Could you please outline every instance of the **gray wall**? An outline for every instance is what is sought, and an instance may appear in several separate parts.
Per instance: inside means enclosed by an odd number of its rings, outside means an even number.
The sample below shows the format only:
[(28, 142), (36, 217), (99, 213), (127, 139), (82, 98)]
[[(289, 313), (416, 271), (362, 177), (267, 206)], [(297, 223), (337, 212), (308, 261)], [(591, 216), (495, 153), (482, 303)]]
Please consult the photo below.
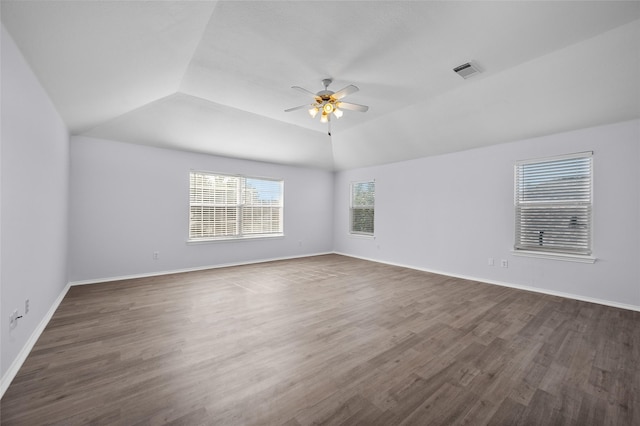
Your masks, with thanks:
[[(336, 173), (335, 182), (335, 210), (334, 249), (345, 254), (480, 280), (532, 288), (548, 292), (640, 308), (640, 166), (640, 120), (627, 122), (444, 155)], [(594, 151), (594, 254), (598, 259), (594, 265), (516, 256), (511, 253), (514, 238), (513, 167), (516, 160), (546, 157), (584, 151)], [(375, 240), (348, 235), (349, 182), (365, 179), (376, 179), (376, 195)], [(508, 260), (509, 268), (500, 268), (500, 259)], [(488, 266), (489, 257), (495, 258), (496, 266)]]
[[(3, 26), (1, 30), (1, 90), (2, 94), (1, 117), (1, 249), (1, 300), (0, 331), (2, 386), (5, 387), (5, 375), (66, 286), (69, 155), (68, 150), (68, 134), (65, 126), (46, 94)], [(12, 331), (9, 326), (9, 315), (16, 308), (23, 316)], [(24, 316), (24, 303), (26, 298), (30, 299), (30, 313)]]
[[(70, 261), (69, 266), (70, 282), (80, 282), (204, 267), (331, 252), (333, 248), (333, 172), (218, 157), (74, 136), (71, 141)], [(189, 170), (196, 170), (284, 179), (284, 237), (280, 238), (188, 244)], [(153, 260), (153, 251), (160, 252), (159, 260)]]

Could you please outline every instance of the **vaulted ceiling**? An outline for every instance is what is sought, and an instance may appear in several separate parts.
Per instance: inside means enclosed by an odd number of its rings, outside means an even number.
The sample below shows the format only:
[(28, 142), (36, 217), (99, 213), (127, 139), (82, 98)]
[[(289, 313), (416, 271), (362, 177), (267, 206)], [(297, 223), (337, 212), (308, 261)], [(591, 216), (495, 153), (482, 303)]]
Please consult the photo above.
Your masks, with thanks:
[[(527, 2), (307, 1), (1, 1), (1, 20), (24, 55), (73, 134), (232, 157), (340, 170), (451, 152), (640, 117), (640, 2), (592, 1)], [(346, 100), (371, 107), (367, 113), (348, 111), (332, 124), (332, 136), (328, 136), (326, 127), (303, 110), (285, 113), (284, 109), (311, 102), (311, 98), (290, 88), (296, 84), (315, 92), (322, 89), (321, 79), (334, 78), (333, 91), (352, 83), (361, 89)], [(452, 71), (454, 67), (473, 60), (484, 72), (465, 80)]]

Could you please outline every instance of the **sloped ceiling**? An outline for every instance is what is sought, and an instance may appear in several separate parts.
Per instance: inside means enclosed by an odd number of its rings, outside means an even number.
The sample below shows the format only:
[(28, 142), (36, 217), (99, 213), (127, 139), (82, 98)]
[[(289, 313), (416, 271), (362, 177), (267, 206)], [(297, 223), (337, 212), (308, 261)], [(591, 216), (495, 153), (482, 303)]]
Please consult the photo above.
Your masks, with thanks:
[[(72, 134), (255, 160), (340, 170), (445, 153), (640, 117), (640, 2), (592, 1), (543, 2), (289, 1), (1, 1), (1, 19), (56, 106)], [(332, 136), (328, 136), (326, 126), (310, 118), (304, 109), (285, 114), (284, 109), (308, 103), (312, 100), (290, 87), (297, 84), (314, 92), (322, 89), (321, 79), (334, 78), (333, 91), (353, 83), (361, 89), (346, 100), (371, 106), (367, 113), (347, 111), (342, 119), (332, 121)], [(451, 69), (473, 59), (484, 72), (464, 81)]]

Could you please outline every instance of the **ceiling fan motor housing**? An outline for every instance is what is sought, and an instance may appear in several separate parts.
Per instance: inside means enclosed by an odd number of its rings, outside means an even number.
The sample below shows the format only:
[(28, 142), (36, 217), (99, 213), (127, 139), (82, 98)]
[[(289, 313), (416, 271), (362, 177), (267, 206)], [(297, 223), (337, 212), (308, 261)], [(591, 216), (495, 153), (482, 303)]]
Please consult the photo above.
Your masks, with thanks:
[(327, 102), (334, 93), (333, 91), (328, 90), (324, 90), (317, 93), (317, 97), (318, 97)]

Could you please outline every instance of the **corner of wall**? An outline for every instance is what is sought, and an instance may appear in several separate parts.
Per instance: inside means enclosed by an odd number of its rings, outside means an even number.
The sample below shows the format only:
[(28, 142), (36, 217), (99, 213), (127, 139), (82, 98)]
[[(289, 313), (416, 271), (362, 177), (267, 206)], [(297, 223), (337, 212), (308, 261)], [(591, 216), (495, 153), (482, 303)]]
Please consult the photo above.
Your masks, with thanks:
[[(2, 132), (0, 227), (1, 308), (4, 313), (15, 310), (23, 317), (13, 329), (9, 326), (8, 315), (0, 315), (0, 342), (2, 389), (6, 389), (66, 291), (67, 282), (69, 195), (69, 131), (52, 102), (3, 24), (1, 30), (1, 64), (2, 108), (1, 112)], [(28, 315), (26, 309), (26, 299), (30, 301)], [(38, 188), (37, 197), (33, 195), (33, 188)], [(42, 206), (47, 206), (45, 215)]]

